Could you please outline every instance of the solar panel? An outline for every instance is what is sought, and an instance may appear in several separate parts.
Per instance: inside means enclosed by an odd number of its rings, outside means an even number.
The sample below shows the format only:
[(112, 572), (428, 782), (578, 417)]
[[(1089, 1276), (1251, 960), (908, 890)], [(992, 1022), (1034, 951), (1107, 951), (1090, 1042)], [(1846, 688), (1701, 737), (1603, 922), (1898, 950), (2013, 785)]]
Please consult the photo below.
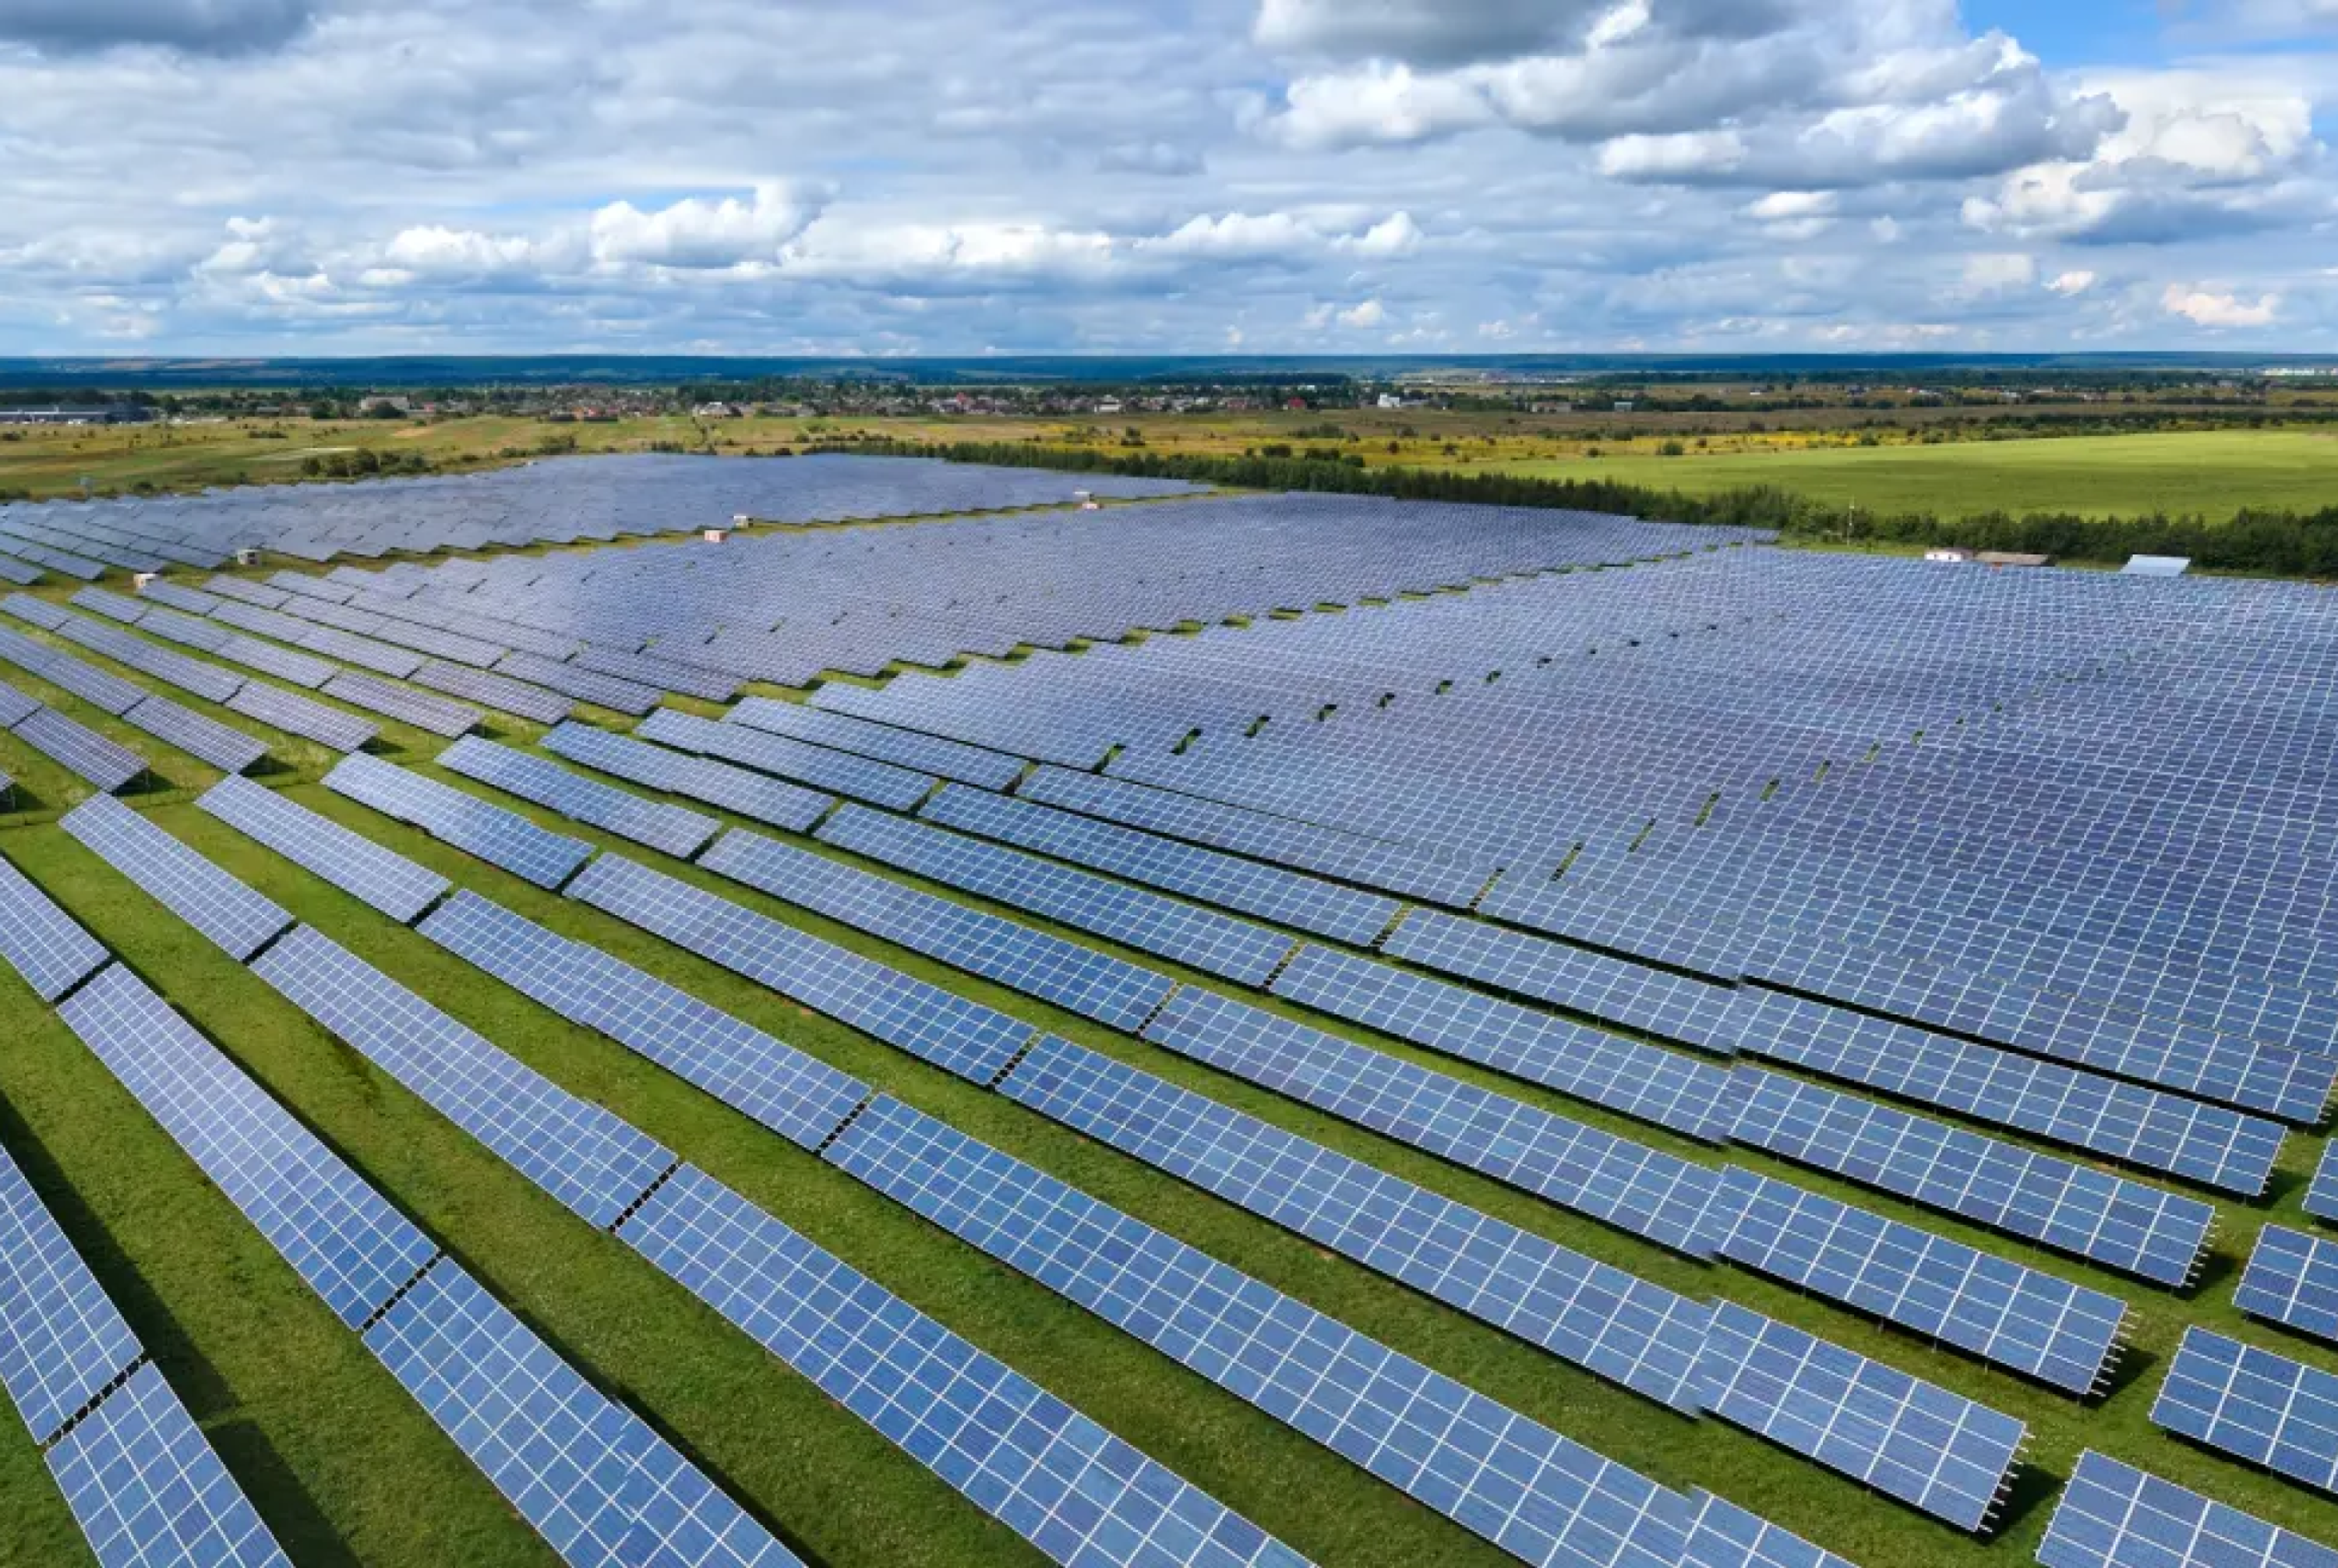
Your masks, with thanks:
[(7, 861), (0, 857), (0, 954), (44, 1001), (52, 1003), (111, 960), (111, 954)]
[(2323, 1220), (2338, 1221), (2338, 1142), (2326, 1143), (2315, 1174), (2301, 1204), (2308, 1213)]
[(572, 716), (573, 703), (566, 698), (518, 681), (435, 659), (419, 669), (411, 679), (415, 684), (538, 723), (556, 724)]
[(724, 835), (699, 861), (705, 869), (1120, 1029), (1133, 1032), (1155, 1012), (1174, 986), (1169, 977), (1096, 951), (906, 887), (824, 857), (738, 829)]
[(1724, 1055), (1731, 1051), (1730, 1007), (1737, 993), (1726, 987), (1659, 970), (1443, 911), (1414, 908), (1389, 936), (1381, 948), (1391, 956)]
[(597, 706), (634, 716), (649, 713), (662, 700), (664, 693), (653, 687), (529, 653), (515, 652), (499, 661), (494, 667), (496, 672), (549, 689)]
[(2267, 1225), (2263, 1230), (2235, 1296), (2235, 1304), (2245, 1312), (2328, 1341), (2338, 1342), (2338, 1245), (2280, 1226)]
[(535, 1184), (600, 1229), (607, 1229), (676, 1162), (673, 1155), (620, 1118), (568, 1093), (316, 932), (302, 926), (256, 960), (251, 970), (308, 1014), (514, 1166)]
[(437, 838), (543, 887), (557, 889), (596, 851), (587, 841), (555, 834), (516, 813), (460, 790), (362, 753), (346, 757), (323, 780), (329, 789), (421, 828)]
[(2082, 1453), (2036, 1554), (2042, 1568), (2338, 1568), (2338, 1551), (2288, 1532), (2091, 1450)]
[[(143, 613), (143, 607), (136, 600), (124, 597), (97, 587), (85, 587), (75, 592), (69, 602), (74, 605), (123, 623), (134, 623)], [(53, 626), (64, 624), (66, 618), (61, 615)]]
[(573, 662), (578, 668), (634, 681), (666, 692), (694, 697), (711, 702), (724, 703), (735, 697), (743, 682), (740, 678), (669, 660), (588, 644), (573, 650)]
[(24, 586), (34, 585), (44, 581), (44, 574), (38, 567), (6, 554), (0, 554), (0, 579)]
[(674, 709), (660, 708), (635, 730), (638, 738), (691, 753), (719, 759), (902, 812), (914, 809), (940, 782), (931, 776), (745, 726), (716, 723)]
[(0, 1380), (34, 1440), (44, 1445), (143, 1354), (139, 1341), (6, 1150), (0, 1148)]
[(62, 819), (64, 830), (237, 960), (242, 963), (292, 924), (291, 916), (135, 811), (110, 797), (93, 797)]
[(116, 793), (147, 773), (145, 759), (60, 712), (44, 708), (15, 724), (11, 733), (71, 772), (106, 793)]
[(2154, 1423), (2205, 1446), (2326, 1492), (2338, 1490), (2338, 1376), (2195, 1327), (2187, 1328), (2151, 1413)]
[(130, 668), (155, 677), (206, 701), (224, 703), (244, 682), (244, 678), (208, 662), (159, 646), (110, 625), (69, 616), (56, 627), (56, 632)]
[(332, 750), (347, 753), (356, 753), (377, 738), (378, 726), (301, 695), (254, 681), (244, 685), (225, 705), (232, 710), (286, 732), (314, 740)]
[(160, 1370), (152, 1364), (142, 1367), (46, 1455), (50, 1470), (100, 1564), (117, 1568), (188, 1564), (192, 1568), (290, 1568), (289, 1560)]
[(437, 1247), (293, 1116), (130, 972), (117, 965), (62, 1006), (63, 1020), (349, 1328), (361, 1327), (437, 1254)]
[(1734, 1110), (1727, 1103), (1728, 1073), (1717, 1067), (1667, 1050), (1560, 1019), (1369, 959), (1312, 946), (1304, 947), (1272, 984), (1273, 994), (1419, 1044), (1709, 1142), (1724, 1139)]
[(1029, 766), (1022, 758), (811, 707), (804, 703), (753, 696), (740, 701), (723, 720), (871, 758), (933, 776), (998, 791), (1010, 788)]
[(604, 854), (567, 887), (566, 896), (603, 910), (975, 1083), (989, 1084), (1038, 1034), (1034, 1025), (940, 989), (618, 856)]
[(109, 714), (117, 716), (146, 695), (142, 688), (43, 642), (6, 628), (0, 628), (0, 661), (13, 665)]
[(1024, 909), (1250, 986), (1262, 986), (1293, 949), (1293, 938), (1231, 916), (1162, 897), (1008, 849), (858, 806), (846, 806), (820, 828), (818, 838), (902, 870)]
[(1369, 946), (1385, 930), (1403, 907), (1397, 901), (1260, 863), (1026, 801), (948, 785), (920, 810), (930, 820), (1144, 884), (1356, 946)]
[(48, 601), (27, 594), (12, 593), (0, 602), (0, 607), (15, 617), (48, 629), (54, 629), (67, 619), (67, 612)]
[(1645, 1396), (1693, 1415), (1697, 1413), (1696, 1368), (1710, 1308), (1149, 1074), (1055, 1037), (1044, 1038), (997, 1088), (1009, 1098)]
[(329, 697), (447, 738), (460, 737), (483, 724), (485, 717), (477, 709), (359, 673), (343, 672), (328, 681), (321, 690)]
[(867, 1086), (698, 999), (585, 944), (569, 941), (466, 889), (435, 912), (418, 926), (421, 934), (566, 1018), (608, 1035), (805, 1148), (815, 1149), (871, 1093)]
[(2100, 1390), (2114, 1367), (2127, 1304), (2016, 1263), (1732, 1165), (1724, 1171), (1724, 1207), (1731, 1220), (1721, 1251), (1729, 1259), (2084, 1396)]
[(257, 739), (162, 697), (155, 696), (145, 699), (123, 715), (124, 721), (190, 755), (230, 773), (242, 773), (268, 758), (267, 747)]
[(588, 768), (659, 790), (689, 798), (769, 824), (798, 831), (808, 831), (835, 803), (833, 798), (723, 764), (673, 752), (572, 721), (555, 728), (543, 740), (546, 750)]
[(197, 802), (203, 810), (400, 923), (410, 923), (448, 890), (449, 881), (334, 821), (250, 781), (231, 776)]
[[(302, 620), (287, 638), (303, 650), (395, 680), (405, 680), (418, 671), (425, 661), (419, 654), (342, 630)], [(366, 679), (345, 671), (336, 681)], [(395, 692), (397, 688), (380, 687), (381, 691)], [(286, 636), (285, 629), (267, 633)]]
[(1775, 993), (1746, 992), (1735, 1015), (1738, 1049), (2083, 1149), (2163, 1171), (2248, 1197), (2264, 1193), (2285, 1132), (2276, 1122), (1916, 1028)]
[(617, 1230), (618, 1237), (800, 1374), (1057, 1563), (1084, 1568), (1306, 1568), (1302, 1558), (1044, 1390), (905, 1303), (695, 1168), (685, 1165)]
[(1850, 1563), (1711, 1494), (1697, 1493), (1683, 1568), (1853, 1568)]
[(2215, 1214), (2211, 1205), (1772, 1073), (1743, 1067), (1735, 1073), (1739, 1114), (1732, 1134), (1737, 1142), (2174, 1288), (2182, 1289), (2197, 1274)]
[(366, 1345), (572, 1568), (623, 1568), (649, 1562), (679, 1568), (779, 1568), (800, 1561), (631, 1411), (605, 1397), (451, 1259), (442, 1259), (365, 1335)]
[(1709, 1258), (1719, 1241), (1711, 1209), (1719, 1191), (1718, 1172), (1230, 999), (1189, 987), (1174, 995), (1143, 1035), (1156, 1044), (1657, 1242), (1689, 1257)]
[[(220, 657), (306, 689), (320, 689), (339, 671), (333, 662), (241, 635), (231, 635), (212, 649)], [(152, 626), (152, 616), (144, 624)]]
[(0, 682), (0, 728), (11, 729), (26, 718), (42, 710), (42, 704), (13, 687)]
[(1970, 1533), (1985, 1530), (2000, 1502), (2027, 1432), (2022, 1422), (1730, 1302), (1719, 1304), (1704, 1357), (1710, 1412)]
[(880, 1096), (830, 1146), (824, 1156), (862, 1181), (1299, 1430), (1443, 1514), (1531, 1563), (1678, 1568), (1685, 1534), (1685, 1505), (1676, 1495), (1248, 1277), (896, 1101)]
[(685, 860), (695, 856), (722, 829), (720, 821), (667, 802), (645, 799), (575, 772), (540, 758), (474, 737), (466, 737), (437, 757), (439, 766), (586, 824)]

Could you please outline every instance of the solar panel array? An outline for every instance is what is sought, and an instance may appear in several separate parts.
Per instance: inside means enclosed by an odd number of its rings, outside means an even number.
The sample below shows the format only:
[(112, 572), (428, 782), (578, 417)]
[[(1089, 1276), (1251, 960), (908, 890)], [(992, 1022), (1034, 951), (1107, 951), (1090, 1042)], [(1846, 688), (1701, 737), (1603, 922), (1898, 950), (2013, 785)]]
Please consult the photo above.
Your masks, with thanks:
[(228, 875), (192, 848), (117, 800), (103, 796), (93, 798), (62, 819), (64, 830), (239, 962), (246, 961), (293, 924), (289, 913)]
[(676, 456), (601, 456), (466, 475), (374, 480), (357, 485), (269, 486), (91, 505), (62, 502), (0, 504), (0, 549), (36, 564), (74, 563), (93, 576), (99, 563), (152, 571), (172, 562), (217, 567), (234, 548), (255, 548), (315, 562), (449, 549), (483, 550), (683, 533), (730, 525), (735, 514), (794, 524), (957, 514), (1071, 504), (1076, 487), (1125, 499), (1175, 495), (1196, 488), (1180, 482), (953, 466), (924, 460), (819, 456), (780, 464), (718, 464)]
[(5, 858), (0, 857), (0, 955), (44, 1003), (56, 1000), (109, 961), (109, 953)]
[(439, 766), (519, 798), (548, 808), (570, 818), (681, 858), (691, 858), (705, 847), (722, 828), (718, 820), (673, 805), (626, 792), (532, 755), (474, 737), (466, 737), (437, 758)]
[(2274, 1526), (2090, 1449), (2084, 1453), (2059, 1499), (2037, 1559), (2046, 1568), (2338, 1568), (2338, 1551)]
[(270, 789), (238, 778), (229, 778), (208, 792), (197, 802), (204, 811), (402, 924), (413, 921), (449, 889), (448, 880), (374, 843), (371, 839)]
[(2197, 1327), (2188, 1328), (2169, 1367), (2152, 1412), (2153, 1422), (2182, 1436), (2325, 1492), (2338, 1492), (2338, 1376)]
[(439, 839), (544, 887), (558, 888), (595, 852), (591, 843), (549, 831), (516, 813), (426, 777), (364, 754), (354, 754), (340, 761), (323, 781), (329, 789), (421, 828)]

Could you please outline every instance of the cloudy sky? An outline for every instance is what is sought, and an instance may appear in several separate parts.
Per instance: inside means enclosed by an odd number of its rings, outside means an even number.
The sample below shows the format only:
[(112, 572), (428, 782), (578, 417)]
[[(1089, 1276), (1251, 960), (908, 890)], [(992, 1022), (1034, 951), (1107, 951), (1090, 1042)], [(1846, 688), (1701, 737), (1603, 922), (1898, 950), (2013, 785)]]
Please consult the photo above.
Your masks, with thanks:
[(0, 355), (634, 351), (770, 353), (1273, 352), (2150, 348), (2338, 348), (2338, 0), (0, 0)]

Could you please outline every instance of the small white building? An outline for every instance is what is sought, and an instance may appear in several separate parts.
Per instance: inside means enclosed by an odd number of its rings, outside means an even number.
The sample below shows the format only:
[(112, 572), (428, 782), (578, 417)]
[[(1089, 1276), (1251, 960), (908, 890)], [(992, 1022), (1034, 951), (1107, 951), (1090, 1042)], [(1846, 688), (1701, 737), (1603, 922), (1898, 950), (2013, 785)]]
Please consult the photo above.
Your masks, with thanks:
[(2131, 557), (2122, 569), (2122, 574), (2149, 577), (2166, 578), (2181, 577), (2187, 573), (2191, 564), (2190, 558), (2138, 554)]

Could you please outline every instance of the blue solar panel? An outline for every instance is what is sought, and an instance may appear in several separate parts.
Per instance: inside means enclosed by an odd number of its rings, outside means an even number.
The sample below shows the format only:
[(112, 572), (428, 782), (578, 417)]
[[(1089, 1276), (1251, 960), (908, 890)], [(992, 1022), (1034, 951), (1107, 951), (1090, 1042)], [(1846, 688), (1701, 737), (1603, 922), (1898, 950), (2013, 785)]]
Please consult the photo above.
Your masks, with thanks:
[(364, 1336), (368, 1347), (572, 1568), (629, 1568), (650, 1563), (682, 1568), (781, 1568), (800, 1561), (637, 1416), (604, 1396), (455, 1263), (443, 1259)]
[(2235, 1296), (2235, 1304), (2247, 1313), (2333, 1342), (2338, 1342), (2338, 1244), (2279, 1226), (2264, 1227)]
[(1072, 1568), (1305, 1568), (1300, 1556), (1066, 1406), (693, 1167), (685, 1165), (618, 1230), (618, 1236), (781, 1359), (1051, 1558)]
[(653, 789), (714, 806), (764, 823), (798, 831), (808, 831), (835, 803), (833, 798), (727, 765), (683, 755), (571, 721), (553, 730), (542, 742), (547, 750), (588, 768)]
[(2151, 1415), (2154, 1423), (2187, 1438), (2326, 1492), (2338, 1491), (2338, 1376), (2195, 1327), (2188, 1328), (2168, 1371)]
[(208, 813), (401, 923), (410, 922), (448, 890), (450, 882), (345, 827), (257, 784), (231, 776), (205, 794), (197, 804)]
[(143, 1366), (48, 1453), (49, 1468), (103, 1568), (290, 1568), (288, 1559), (157, 1367)]
[(323, 694), (340, 701), (447, 739), (462, 736), (483, 724), (486, 716), (477, 709), (366, 674), (344, 672), (335, 676), (322, 687)]
[(1711, 1494), (1699, 1493), (1683, 1568), (1853, 1568), (1850, 1563)]
[(977, 1083), (989, 1084), (1038, 1034), (1036, 1026), (931, 985), (620, 857), (604, 854), (568, 887), (567, 896), (597, 907), (887, 1043)]
[(1777, 1074), (1743, 1067), (1736, 1072), (1740, 1112), (1732, 1135), (1740, 1143), (2179, 1289), (2197, 1273), (2215, 1217), (2211, 1205)]
[(928, 775), (745, 726), (716, 723), (674, 709), (659, 709), (634, 731), (639, 738), (691, 753), (720, 759), (817, 788), (898, 810), (913, 810), (940, 782)]
[(545, 888), (559, 888), (596, 850), (592, 843), (552, 832), (506, 808), (362, 753), (345, 758), (323, 780), (329, 789), (421, 828), (437, 838)]
[(847, 806), (831, 817), (818, 831), (823, 840), (912, 874), (1023, 909), (1249, 986), (1262, 986), (1294, 949), (1293, 938), (1243, 920), (1008, 849), (858, 806)]
[(229, 773), (243, 773), (267, 759), (268, 750), (264, 743), (244, 732), (157, 695), (141, 701), (123, 715), (123, 721), (202, 761)]
[(1719, 1239), (1712, 1208), (1719, 1190), (1718, 1172), (1234, 1001), (1189, 987), (1177, 993), (1144, 1035), (1157, 1044), (1434, 1153), (1693, 1257), (1711, 1257)]
[(819, 709), (804, 703), (752, 696), (739, 702), (723, 720), (875, 759), (926, 774), (997, 790), (1008, 789), (1028, 767), (1022, 758)]
[(1672, 1493), (1186, 1246), (895, 1101), (880, 1097), (830, 1147), (826, 1157), (863, 1181), (1320, 1442), (1418, 1500), (1530, 1563), (1623, 1568), (1677, 1568), (1685, 1544), (1685, 1503)]
[(1726, 1017), (1736, 993), (1727, 988), (1533, 936), (1501, 929), (1478, 920), (1439, 910), (1415, 909), (1381, 945), (1390, 956), (1591, 1016), (1710, 1051), (1728, 1053)]
[(1043, 1040), (998, 1087), (1008, 1097), (1645, 1396), (1695, 1415), (1696, 1364), (1710, 1318), (1709, 1308), (1095, 1053), (1053, 1037)]
[(61, 821), (65, 831), (241, 963), (293, 924), (290, 915), (132, 808), (107, 796), (92, 797)]
[(2338, 1552), (2090, 1450), (2083, 1453), (2060, 1498), (2036, 1559), (2045, 1568), (2338, 1568)]
[(1727, 1103), (1729, 1074), (1710, 1063), (1539, 1013), (1377, 961), (1308, 946), (1274, 981), (1273, 994), (1449, 1055), (1468, 1060), (1707, 1142), (1725, 1139), (1734, 1109)]
[(1984, 1531), (1998, 1508), (2027, 1433), (2022, 1422), (1729, 1302), (1718, 1307), (1705, 1357), (1709, 1411), (1969, 1532)]
[(62, 1006), (63, 1020), (349, 1327), (362, 1325), (435, 1255), (437, 1248), (304, 1126), (128, 971), (116, 966)]
[(2301, 1203), (2306, 1211), (2319, 1219), (2338, 1221), (2338, 1141), (2326, 1144), (2315, 1174)]
[(226, 704), (231, 710), (271, 727), (345, 753), (357, 752), (378, 738), (377, 725), (307, 697), (256, 681), (246, 683)]
[(1109, 874), (1355, 946), (1370, 946), (1403, 908), (1397, 901), (1277, 867), (1016, 799), (954, 786), (940, 790), (921, 810), (928, 819)]
[(319, 934), (302, 926), (257, 960), (252, 971), (326, 1028), (491, 1149), (555, 1198), (600, 1228), (608, 1228), (677, 1161), (672, 1153), (609, 1112), (571, 1094)]
[(46, 1444), (67, 1421), (95, 1399), (143, 1354), (139, 1341), (6, 1150), (0, 1148), (0, 1381), (35, 1441)]
[(44, 1002), (53, 1002), (109, 961), (112, 956), (10, 863), (0, 857), (0, 954)]
[(647, 799), (581, 775), (540, 758), (474, 737), (466, 737), (438, 757), (438, 766), (635, 842), (684, 859), (693, 857), (722, 829), (718, 820), (663, 801)]
[(2100, 1390), (2113, 1368), (2127, 1308), (2124, 1302), (2011, 1261), (1734, 1166), (1724, 1171), (1724, 1204), (1732, 1222), (1722, 1250), (1725, 1258), (2084, 1396)]
[(2285, 1134), (2280, 1123), (2145, 1087), (1777, 993), (1747, 992), (1736, 1014), (1739, 1050), (1862, 1084), (2254, 1198), (2264, 1191)]
[(472, 892), (462, 891), (422, 923), (419, 933), (523, 992), (563, 1017), (604, 1033), (807, 1149), (815, 1149), (871, 1093), (867, 1086), (722, 1012), (587, 945), (565, 939)]
[(43, 709), (15, 725), (12, 734), (83, 779), (106, 793), (116, 793), (144, 775), (148, 767), (143, 758), (65, 715), (50, 709)]
[(699, 861), (705, 869), (1126, 1032), (1140, 1028), (1174, 987), (1169, 977), (1097, 951), (847, 866), (840, 861), (740, 830), (726, 833)]

